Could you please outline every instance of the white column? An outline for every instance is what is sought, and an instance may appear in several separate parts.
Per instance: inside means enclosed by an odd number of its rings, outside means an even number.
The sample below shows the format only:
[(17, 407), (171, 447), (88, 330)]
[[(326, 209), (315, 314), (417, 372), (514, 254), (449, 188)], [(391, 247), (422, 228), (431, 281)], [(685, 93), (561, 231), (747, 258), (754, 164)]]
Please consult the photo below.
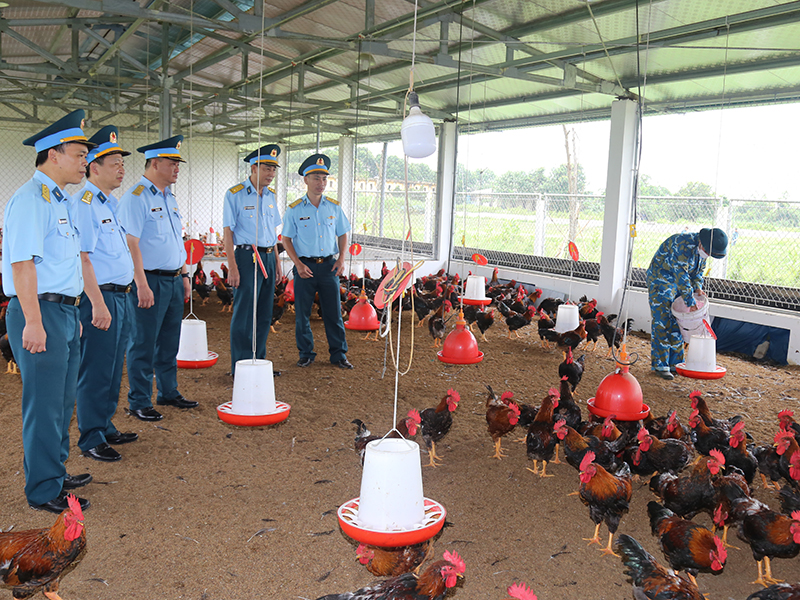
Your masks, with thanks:
[(436, 211), (439, 221), (438, 227), (433, 241), (434, 249), (434, 258), (443, 261), (447, 261), (451, 248), (453, 221), (452, 217), (455, 192), (455, 181), (457, 150), (457, 124), (452, 121), (444, 121), (439, 128), (439, 139)]
[(339, 201), (344, 213), (351, 222), (351, 236), (356, 230), (356, 225), (353, 221), (354, 191), (355, 139), (350, 136), (344, 136), (339, 139), (339, 156), (337, 200)]
[(279, 210), (283, 214), (289, 201), (288, 196), (289, 171), (290, 167), (288, 163), (288, 154), (285, 144), (280, 144), (281, 152), (278, 157), (279, 168), (277, 170), (276, 179), (274, 186), (276, 193), (276, 199)]
[(601, 306), (606, 306), (608, 311), (617, 310), (622, 293), (627, 264), (627, 253), (630, 237), (631, 211), (633, 200), (633, 180), (637, 137), (638, 133), (638, 104), (632, 100), (617, 100), (612, 103), (608, 164), (599, 287), (597, 300)]

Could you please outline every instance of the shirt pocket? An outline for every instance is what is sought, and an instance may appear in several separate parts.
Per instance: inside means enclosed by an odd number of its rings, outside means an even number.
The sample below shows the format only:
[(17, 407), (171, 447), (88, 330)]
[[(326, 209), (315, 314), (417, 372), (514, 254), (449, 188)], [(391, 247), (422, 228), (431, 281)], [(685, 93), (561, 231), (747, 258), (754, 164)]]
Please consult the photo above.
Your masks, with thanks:
[(56, 234), (54, 237), (54, 249), (61, 259), (66, 258), (70, 256), (79, 254), (78, 240), (77, 236), (65, 218), (63, 223), (58, 223), (56, 227)]
[(159, 236), (165, 235), (169, 227), (169, 224), (166, 216), (163, 210), (158, 212), (151, 212), (148, 221)]

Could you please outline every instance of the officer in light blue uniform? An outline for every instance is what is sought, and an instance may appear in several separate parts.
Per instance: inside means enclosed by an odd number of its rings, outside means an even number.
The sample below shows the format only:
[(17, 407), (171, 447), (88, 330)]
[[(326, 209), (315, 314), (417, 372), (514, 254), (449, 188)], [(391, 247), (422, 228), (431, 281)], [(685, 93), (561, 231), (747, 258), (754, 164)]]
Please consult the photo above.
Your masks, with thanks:
[(177, 356), (184, 302), (190, 299), (191, 287), (185, 262), (186, 253), (182, 235), (182, 220), (176, 199), (169, 186), (176, 183), (181, 162), (180, 147), (183, 137), (179, 135), (136, 150), (146, 156), (145, 172), (142, 178), (121, 197), (118, 214), (120, 222), (125, 229), (134, 265), (134, 282), (131, 293), (135, 295), (134, 326), (128, 353), (127, 366), (130, 391), (128, 397), (131, 414), (144, 421), (155, 421), (164, 418), (152, 405), (152, 383), (154, 373), (158, 391), (156, 404), (174, 406), (178, 408), (195, 408), (199, 403), (185, 399), (177, 389)]
[(131, 155), (118, 145), (118, 129), (109, 124), (88, 140), (98, 145), (88, 154), (87, 183), (74, 199), (73, 214), (79, 229), (84, 281), (84, 293), (81, 298), (80, 313), (83, 330), (81, 338), (81, 362), (78, 379), (77, 398), (77, 413), (80, 436), (78, 444), (84, 455), (99, 461), (117, 461), (122, 456), (108, 444), (129, 443), (139, 438), (137, 433), (119, 433), (111, 420), (117, 408), (125, 353), (129, 340), (133, 314), (130, 292), (133, 279), (133, 264), (124, 229), (119, 224), (116, 213), (118, 202), (111, 193), (120, 187), (125, 173), (123, 157)]
[(666, 380), (672, 380), (677, 365), (683, 361), (683, 339), (677, 321), (672, 313), (672, 304), (680, 295), (691, 312), (697, 310), (694, 293), (703, 294), (703, 275), (707, 257), (722, 258), (726, 255), (728, 240), (724, 230), (705, 228), (698, 233), (682, 233), (673, 235), (663, 242), (655, 254), (647, 271), (647, 279), (652, 322), (651, 327), (651, 367), (655, 374)]
[[(36, 149), (36, 171), (32, 178), (14, 193), (5, 208), (4, 218), (3, 257), (4, 291), (10, 298), (6, 319), (9, 341), (22, 375), (22, 434), (24, 450), (25, 494), (31, 508), (60, 513), (68, 506), (67, 492), (90, 482), (92, 477), (88, 474), (69, 476), (64, 465), (69, 453), (69, 426), (75, 402), (80, 353), (79, 298), (83, 289), (78, 231), (70, 213), (71, 197), (63, 190), (66, 184), (81, 184), (87, 163), (85, 157), (94, 144), (88, 141), (82, 130), (84, 110), (76, 110), (22, 143)], [(89, 501), (79, 498), (82, 508), (88, 508)]]
[(348, 349), (340, 305), (339, 276), (344, 272), (344, 259), (350, 225), (337, 200), (324, 195), (331, 159), (324, 154), (316, 154), (307, 158), (298, 169), (298, 173), (303, 176), (307, 189), (307, 194), (290, 204), (285, 212), (282, 239), (287, 254), (295, 265), (293, 269), (295, 292), (296, 329), (296, 341), (299, 353), (298, 367), (308, 367), (315, 361), (314, 341), (309, 322), (315, 294), (319, 294), (321, 311), (329, 346), (330, 362), (344, 369), (352, 369), (353, 365), (347, 359), (346, 354)]
[[(266, 344), (271, 324), (276, 281), (281, 278), (276, 229), (281, 225), (281, 217), (278, 210), (274, 190), (268, 187), (273, 179), (278, 166), (279, 146), (270, 143), (254, 151), (244, 159), (251, 167), (251, 177), (226, 191), (223, 214), (224, 239), (226, 255), (233, 258), (229, 263), (228, 283), (237, 289), (233, 299), (233, 311), (230, 329), (231, 374), (235, 374), (236, 361), (252, 358), (253, 287), (255, 273), (257, 322), (256, 332), (255, 359), (266, 359)], [(254, 246), (267, 273), (266, 280), (254, 255)], [(280, 371), (273, 370), (273, 375), (280, 375)]]

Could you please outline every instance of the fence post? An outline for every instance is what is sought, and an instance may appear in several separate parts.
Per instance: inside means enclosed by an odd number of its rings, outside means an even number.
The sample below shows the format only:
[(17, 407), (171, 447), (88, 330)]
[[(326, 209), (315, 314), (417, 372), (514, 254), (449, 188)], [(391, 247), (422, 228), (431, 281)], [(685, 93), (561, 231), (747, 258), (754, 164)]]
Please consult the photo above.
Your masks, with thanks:
[(436, 193), (437, 197), (437, 211), (439, 227), (435, 228), (434, 257), (439, 260), (445, 261), (449, 259), (452, 250), (453, 220), (453, 207), (455, 191), (456, 156), (457, 136), (457, 125), (454, 121), (446, 120), (439, 126), (439, 144)]
[(535, 202), (535, 224), (534, 247), (534, 255), (539, 256), (545, 256), (545, 235), (546, 229), (547, 201), (545, 196), (537, 192)]
[(339, 139), (339, 154), (338, 185), (337, 196), (344, 213), (351, 221), (351, 237), (355, 234), (357, 230), (353, 215), (354, 199), (355, 141), (352, 136), (344, 136)]
[(434, 199), (435, 201), (433, 190), (428, 190), (425, 194), (425, 205), (424, 228), (424, 242), (429, 244), (432, 240), (432, 234), (434, 223)]
[[(720, 224), (721, 228), (728, 234), (729, 244), (732, 233), (732, 200), (727, 207), (724, 204), (724, 199), (720, 199), (715, 222)], [(723, 279), (727, 279), (728, 267), (728, 256), (726, 253), (726, 257), (720, 261), (715, 261), (715, 267), (712, 270), (714, 276)], [(716, 263), (719, 263), (718, 267)]]
[(384, 224), (385, 212), (386, 190), (387, 179), (388, 151), (388, 142), (384, 142), (382, 151), (381, 162), (380, 189), (380, 203), (379, 226), (379, 237), (384, 237)]

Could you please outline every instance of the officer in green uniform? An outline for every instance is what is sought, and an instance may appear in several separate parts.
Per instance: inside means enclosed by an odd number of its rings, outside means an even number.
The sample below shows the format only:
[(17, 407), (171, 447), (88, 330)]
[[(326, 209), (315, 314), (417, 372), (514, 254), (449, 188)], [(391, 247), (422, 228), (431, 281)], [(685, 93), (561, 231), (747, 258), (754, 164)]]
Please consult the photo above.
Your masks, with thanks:
[[(4, 216), (3, 258), (4, 291), (10, 298), (6, 319), (9, 341), (22, 376), (22, 433), (24, 450), (25, 494), (31, 508), (59, 513), (68, 507), (67, 494), (70, 490), (88, 484), (92, 478), (89, 474), (69, 476), (64, 464), (69, 454), (69, 426), (75, 403), (80, 354), (79, 298), (83, 289), (78, 233), (70, 213), (71, 197), (63, 190), (66, 184), (81, 184), (87, 164), (87, 153), (94, 146), (82, 132), (84, 110), (76, 110), (22, 143), (36, 149), (36, 171), (32, 178), (14, 193), (6, 206)], [(89, 501), (79, 498), (82, 509), (89, 508)]]
[(310, 326), (310, 316), (315, 295), (319, 294), (319, 300), (328, 343), (331, 363), (345, 369), (354, 368), (345, 355), (348, 349), (340, 304), (339, 276), (343, 273), (345, 252), (350, 223), (336, 200), (324, 195), (331, 159), (323, 154), (316, 154), (307, 158), (297, 170), (304, 178), (308, 193), (288, 206), (284, 218), (282, 240), (287, 254), (294, 264), (293, 270), (295, 290), (296, 342), (299, 353), (298, 367), (308, 367), (315, 361), (314, 341)]
[[(223, 212), (224, 241), (225, 251), (229, 259), (228, 283), (236, 290), (233, 300), (233, 311), (230, 329), (231, 374), (235, 375), (236, 362), (253, 358), (253, 326), (254, 284), (257, 319), (256, 326), (255, 359), (266, 359), (266, 345), (272, 319), (274, 294), (276, 282), (282, 277), (278, 253), (276, 228), (281, 225), (281, 217), (278, 210), (274, 190), (268, 187), (274, 178), (278, 166), (279, 146), (270, 144), (255, 150), (243, 160), (250, 165), (251, 177), (226, 191)], [(263, 274), (256, 258), (255, 251), (268, 276)], [(273, 369), (273, 375), (278, 376), (280, 372)]]

